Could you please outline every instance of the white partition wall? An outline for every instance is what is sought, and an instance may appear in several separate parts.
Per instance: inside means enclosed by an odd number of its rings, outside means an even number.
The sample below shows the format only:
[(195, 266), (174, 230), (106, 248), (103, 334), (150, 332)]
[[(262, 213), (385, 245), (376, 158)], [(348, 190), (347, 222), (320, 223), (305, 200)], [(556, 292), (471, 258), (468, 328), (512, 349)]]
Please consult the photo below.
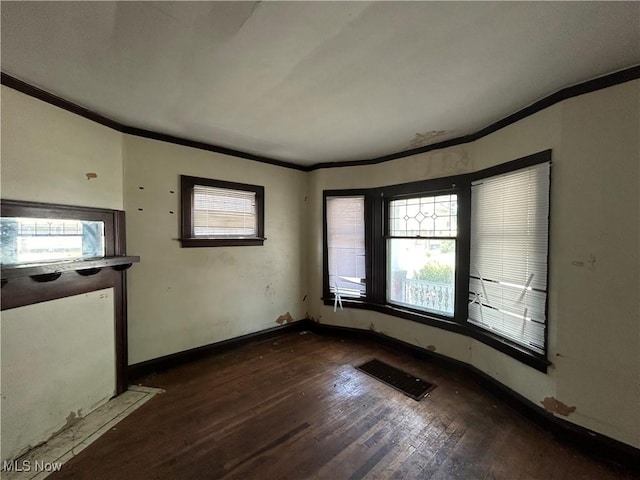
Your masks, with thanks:
[(116, 380), (115, 370), (114, 309), (113, 288), (88, 293), (3, 311), (1, 318), (1, 374), (2, 460), (14, 459), (27, 450), (50, 438), (54, 433), (70, 425), (110, 399), (115, 394)]

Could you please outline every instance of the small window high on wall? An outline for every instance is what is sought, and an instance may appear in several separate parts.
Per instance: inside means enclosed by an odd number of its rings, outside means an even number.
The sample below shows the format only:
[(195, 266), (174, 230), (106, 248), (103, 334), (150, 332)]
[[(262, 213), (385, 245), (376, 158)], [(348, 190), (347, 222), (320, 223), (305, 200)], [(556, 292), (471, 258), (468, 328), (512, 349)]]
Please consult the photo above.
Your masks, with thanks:
[(263, 245), (264, 239), (264, 187), (253, 185), (187, 176), (181, 176), (182, 228), (181, 242), (183, 247)]

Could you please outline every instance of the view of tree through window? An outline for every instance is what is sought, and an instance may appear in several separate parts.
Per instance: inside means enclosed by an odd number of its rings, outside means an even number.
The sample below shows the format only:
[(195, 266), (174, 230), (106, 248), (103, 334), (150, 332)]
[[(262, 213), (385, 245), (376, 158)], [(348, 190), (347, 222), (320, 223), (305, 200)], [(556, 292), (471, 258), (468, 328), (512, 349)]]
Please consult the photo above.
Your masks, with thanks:
[(421, 310), (453, 316), (455, 303), (455, 275), (457, 220), (457, 196), (452, 194), (415, 197), (389, 201), (389, 237), (387, 241), (388, 276), (387, 281), (387, 296), (389, 301)]

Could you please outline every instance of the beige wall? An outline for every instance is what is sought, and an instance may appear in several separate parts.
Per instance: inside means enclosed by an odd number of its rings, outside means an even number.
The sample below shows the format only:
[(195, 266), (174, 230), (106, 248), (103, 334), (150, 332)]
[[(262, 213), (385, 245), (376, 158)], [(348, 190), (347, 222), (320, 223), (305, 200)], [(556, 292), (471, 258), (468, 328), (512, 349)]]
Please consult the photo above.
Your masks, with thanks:
[[(309, 271), (310, 315), (323, 323), (375, 330), (418, 346), (433, 346), (437, 352), (473, 365), (538, 405), (546, 397), (553, 397), (577, 409), (567, 420), (640, 448), (640, 261), (640, 207), (640, 81), (634, 81), (564, 101), (475, 142), (377, 165), (319, 170), (311, 173), (310, 186)], [(473, 339), (401, 319), (363, 310), (347, 309), (335, 313), (321, 302), (322, 288), (322, 190), (327, 189), (373, 187), (479, 170), (549, 148), (553, 149), (550, 256), (549, 333), (549, 359), (554, 363), (545, 375)]]
[[(1, 194), (3, 199), (21, 200), (116, 209), (123, 209), (122, 149), (122, 137), (120, 133), (61, 109), (45, 103), (6, 87), (1, 86)], [(98, 176), (88, 181), (86, 173), (94, 173)]]
[[(556, 372), (556, 395), (577, 406), (576, 420), (596, 430), (608, 432), (613, 437), (640, 447), (640, 312), (638, 301), (640, 294), (640, 253), (638, 246), (640, 235), (639, 185), (640, 169), (640, 109), (640, 80), (591, 94), (583, 102), (573, 98), (564, 105), (562, 123), (562, 151), (565, 167), (564, 196), (574, 202), (557, 200), (559, 213), (564, 221), (554, 225), (559, 267), (556, 287), (558, 292), (557, 311), (558, 318)], [(572, 262), (594, 260), (590, 267), (575, 267)]]
[(31, 305), (2, 312), (1, 339), (2, 385), (1, 414), (1, 460), (13, 459), (31, 447), (43, 442), (56, 432), (73, 423), (107, 401), (115, 394), (115, 365), (113, 320), (114, 316), (113, 288)]
[[(137, 137), (125, 136), (125, 208), (127, 212), (127, 242), (129, 252), (142, 255), (141, 263), (129, 271), (129, 352), (130, 364), (201, 346), (276, 326), (278, 317), (290, 315), (295, 321), (304, 318), (305, 273), (303, 269), (302, 239), (305, 223), (307, 177), (303, 172)], [(261, 185), (265, 187), (265, 241), (263, 246), (196, 248), (181, 248), (179, 240), (179, 174)]]

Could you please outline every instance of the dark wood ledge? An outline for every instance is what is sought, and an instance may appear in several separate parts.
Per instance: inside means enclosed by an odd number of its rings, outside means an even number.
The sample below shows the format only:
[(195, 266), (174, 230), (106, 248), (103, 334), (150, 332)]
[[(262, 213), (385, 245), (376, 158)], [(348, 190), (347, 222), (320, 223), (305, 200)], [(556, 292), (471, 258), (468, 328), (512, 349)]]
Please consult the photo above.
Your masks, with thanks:
[(65, 272), (75, 271), (83, 275), (91, 274), (90, 272), (97, 273), (98, 269), (106, 267), (112, 267), (117, 270), (122, 270), (127, 268), (133, 264), (140, 262), (140, 256), (112, 256), (95, 259), (50, 262), (35, 264), (26, 264), (15, 266), (2, 267), (1, 272), (1, 277), (4, 285), (9, 279), (29, 276), (38, 278), (53, 277)]

